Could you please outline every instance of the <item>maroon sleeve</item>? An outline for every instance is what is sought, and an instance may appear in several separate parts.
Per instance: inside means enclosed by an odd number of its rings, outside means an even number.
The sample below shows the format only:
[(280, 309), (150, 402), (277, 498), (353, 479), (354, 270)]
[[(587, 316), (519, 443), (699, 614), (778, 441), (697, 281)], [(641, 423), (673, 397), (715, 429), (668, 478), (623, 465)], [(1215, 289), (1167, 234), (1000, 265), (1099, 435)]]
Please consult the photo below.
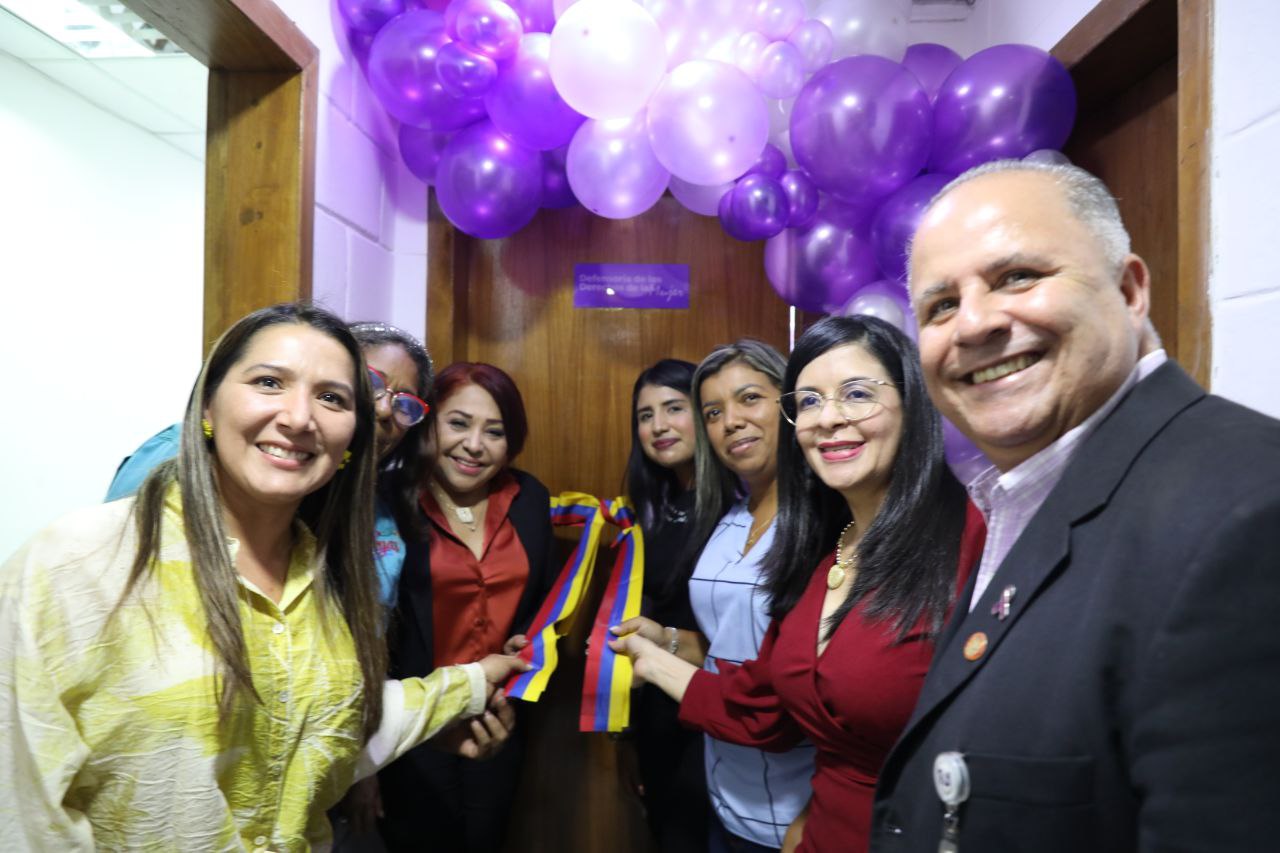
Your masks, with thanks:
[(738, 666), (721, 664), (722, 672), (717, 674), (704, 670), (696, 672), (687, 688), (679, 709), (679, 718), (682, 723), (724, 741), (774, 752), (786, 752), (803, 740), (803, 732), (783, 706), (773, 687), (770, 662), (773, 648), (777, 639), (779, 623), (776, 619), (771, 624), (756, 659), (747, 661)]

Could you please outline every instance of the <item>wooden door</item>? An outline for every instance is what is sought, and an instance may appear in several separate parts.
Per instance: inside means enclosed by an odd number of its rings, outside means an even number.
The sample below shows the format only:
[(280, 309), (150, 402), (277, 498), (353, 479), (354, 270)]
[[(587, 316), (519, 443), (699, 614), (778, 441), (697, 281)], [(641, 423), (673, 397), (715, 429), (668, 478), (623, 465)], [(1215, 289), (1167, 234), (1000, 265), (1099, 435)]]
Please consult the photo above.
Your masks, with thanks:
[[(431, 204), (428, 315), (430, 348), (439, 366), (460, 360), (491, 362), (511, 373), (521, 390), (529, 416), (529, 440), (517, 464), (541, 479), (553, 493), (572, 489), (610, 498), (619, 494), (630, 442), (630, 394), (637, 373), (663, 356), (698, 361), (715, 345), (751, 335), (788, 352), (790, 310), (770, 288), (763, 271), (763, 243), (744, 244), (727, 237), (716, 218), (693, 215), (668, 196), (644, 215), (625, 221), (604, 220), (581, 209), (540, 212), (529, 226), (506, 240), (476, 241), (456, 231)], [(561, 641), (562, 662), (546, 694), (532, 710), (530, 747), (507, 848), (512, 851), (648, 851), (648, 834), (637, 802), (619, 781), (619, 745), (606, 736), (576, 731), (586, 631), (603, 588), (602, 571), (571, 635)], [(653, 263), (689, 265), (690, 297), (688, 310), (576, 309), (572, 306), (575, 263)]]
[(1207, 286), (1208, 209), (1208, 103), (1211, 0), (1103, 0), (1052, 51), (1070, 69), (1079, 94), (1078, 123), (1064, 152), (1077, 164), (1099, 176), (1115, 193), (1135, 251), (1149, 263), (1152, 275), (1151, 316), (1169, 354), (1207, 387), (1211, 346)]

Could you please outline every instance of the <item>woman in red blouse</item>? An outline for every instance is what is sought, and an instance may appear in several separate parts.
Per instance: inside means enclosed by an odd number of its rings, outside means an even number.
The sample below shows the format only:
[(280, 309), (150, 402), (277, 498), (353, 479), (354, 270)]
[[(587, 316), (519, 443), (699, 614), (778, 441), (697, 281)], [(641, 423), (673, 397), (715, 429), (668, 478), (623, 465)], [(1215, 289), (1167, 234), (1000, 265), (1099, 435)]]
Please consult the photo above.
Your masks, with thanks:
[(757, 659), (716, 675), (691, 666), (621, 625), (615, 647), (634, 657), (636, 674), (681, 701), (680, 719), (718, 738), (766, 749), (787, 750), (807, 736), (818, 748), (811, 798), (800, 832), (799, 851), (866, 850), (873, 794), (879, 768), (910, 715), (930, 661), (933, 643), (957, 592), (980, 555), (984, 530), (963, 489), (946, 467), (939, 419), (926, 394), (914, 346), (899, 330), (872, 317), (824, 318), (798, 340), (784, 376), (779, 444), (779, 503), (776, 538), (764, 562), (773, 620)]
[[(439, 373), (425, 446), (428, 474), (419, 500), (431, 531), (427, 543), (408, 543), (390, 646), (393, 672), (424, 672), (459, 661), (473, 661), (479, 649), (517, 650), (527, 643), (524, 634), (554, 581), (549, 493), (535, 478), (510, 466), (526, 441), (527, 423), (522, 398), (512, 378), (495, 366), (475, 363), (455, 363)], [(416, 749), (382, 772), (384, 838), (389, 849), (435, 849), (471, 853), (500, 850), (514, 797), (523, 755), (524, 727), (517, 726), (503, 751), (484, 763), (425, 748)]]

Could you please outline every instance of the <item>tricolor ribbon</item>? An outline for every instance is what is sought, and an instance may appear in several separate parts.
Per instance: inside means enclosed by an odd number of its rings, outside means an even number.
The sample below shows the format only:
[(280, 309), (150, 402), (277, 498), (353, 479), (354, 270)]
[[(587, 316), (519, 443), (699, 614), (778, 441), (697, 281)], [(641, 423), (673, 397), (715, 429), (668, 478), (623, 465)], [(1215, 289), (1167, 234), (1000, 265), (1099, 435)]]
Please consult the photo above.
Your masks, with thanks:
[(632, 665), (630, 659), (613, 651), (608, 644), (613, 637), (608, 628), (640, 614), (644, 567), (644, 547), (642, 531), (635, 519), (635, 514), (625, 498), (619, 497), (604, 504), (605, 520), (622, 529), (615, 541), (617, 555), (605, 593), (591, 629), (586, 661), (579, 723), (580, 731), (621, 731), (629, 725), (632, 676)]
[(585, 529), (578, 546), (566, 564), (539, 610), (529, 630), (530, 642), (518, 655), (531, 664), (531, 669), (512, 678), (505, 687), (508, 696), (532, 702), (539, 699), (558, 663), (556, 640), (568, 632), (572, 617), (590, 583), (605, 515), (598, 499), (582, 493), (566, 492), (551, 499), (551, 522), (557, 526), (583, 525)]

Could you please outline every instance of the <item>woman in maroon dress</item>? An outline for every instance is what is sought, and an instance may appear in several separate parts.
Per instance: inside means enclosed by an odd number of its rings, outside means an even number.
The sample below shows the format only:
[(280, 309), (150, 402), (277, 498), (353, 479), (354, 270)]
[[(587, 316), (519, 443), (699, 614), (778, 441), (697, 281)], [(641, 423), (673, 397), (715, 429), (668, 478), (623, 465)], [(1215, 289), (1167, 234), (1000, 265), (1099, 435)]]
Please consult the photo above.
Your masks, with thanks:
[(875, 318), (825, 318), (799, 338), (784, 377), (779, 455), (779, 505), (776, 538), (764, 562), (773, 620), (757, 659), (717, 675), (693, 667), (620, 625), (614, 647), (633, 656), (637, 675), (681, 701), (680, 719), (715, 737), (764, 749), (785, 750), (807, 737), (818, 747), (812, 797), (803, 821), (787, 837), (802, 851), (866, 850), (873, 794), (879, 769), (910, 714), (929, 664), (934, 642), (957, 592), (980, 555), (984, 532), (980, 515), (969, 505), (963, 488), (946, 467), (939, 419), (926, 394), (914, 347), (900, 331)]

